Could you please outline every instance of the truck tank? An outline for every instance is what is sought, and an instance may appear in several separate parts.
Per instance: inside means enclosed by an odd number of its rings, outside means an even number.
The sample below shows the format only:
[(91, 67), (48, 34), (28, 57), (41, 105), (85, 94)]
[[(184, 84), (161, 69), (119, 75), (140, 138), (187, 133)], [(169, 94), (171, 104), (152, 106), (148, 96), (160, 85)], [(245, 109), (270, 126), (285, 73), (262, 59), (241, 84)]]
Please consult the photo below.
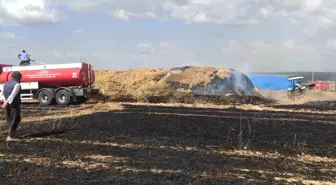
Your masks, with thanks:
[(16, 66), (0, 65), (2, 69), (0, 76), (0, 83), (5, 83), (11, 79), (11, 75), (13, 71), (18, 71), (22, 74), (22, 78), (21, 82), (38, 82), (41, 87), (47, 87), (51, 88), (66, 87), (74, 86), (87, 87), (91, 86), (95, 80), (95, 76), (94, 71), (91, 65), (86, 63), (71, 63), (67, 64), (49, 64), (45, 65), (23, 66)]

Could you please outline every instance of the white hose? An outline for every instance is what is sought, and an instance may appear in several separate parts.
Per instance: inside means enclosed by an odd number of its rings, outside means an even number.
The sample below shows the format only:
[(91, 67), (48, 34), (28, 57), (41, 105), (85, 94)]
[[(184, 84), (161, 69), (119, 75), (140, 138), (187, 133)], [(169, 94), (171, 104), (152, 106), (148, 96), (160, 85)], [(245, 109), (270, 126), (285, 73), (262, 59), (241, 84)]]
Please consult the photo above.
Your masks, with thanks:
[(31, 61), (39, 64), (46, 65), (46, 63), (38, 62), (34, 60), (29, 60)]

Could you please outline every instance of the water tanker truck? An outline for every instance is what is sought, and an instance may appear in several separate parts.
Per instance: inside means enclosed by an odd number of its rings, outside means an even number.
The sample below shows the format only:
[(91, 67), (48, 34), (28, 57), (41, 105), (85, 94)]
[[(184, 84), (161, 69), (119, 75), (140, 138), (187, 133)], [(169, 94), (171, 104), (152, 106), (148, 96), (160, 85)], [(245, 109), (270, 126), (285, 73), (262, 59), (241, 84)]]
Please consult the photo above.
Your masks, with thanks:
[(21, 87), (22, 92), (21, 97), (22, 100), (39, 100), (40, 105), (47, 106), (56, 102), (59, 105), (67, 105), (78, 102), (78, 103), (83, 102), (89, 98), (93, 94), (98, 93), (97, 89), (93, 89), (92, 86), (95, 80), (95, 75), (92, 66), (87, 63), (82, 62), (80, 63), (56, 64), (49, 64), (26, 66), (15, 66), (4, 64), (0, 64), (0, 85), (1, 89), (4, 84), (11, 79), (11, 72), (18, 71), (22, 74)]

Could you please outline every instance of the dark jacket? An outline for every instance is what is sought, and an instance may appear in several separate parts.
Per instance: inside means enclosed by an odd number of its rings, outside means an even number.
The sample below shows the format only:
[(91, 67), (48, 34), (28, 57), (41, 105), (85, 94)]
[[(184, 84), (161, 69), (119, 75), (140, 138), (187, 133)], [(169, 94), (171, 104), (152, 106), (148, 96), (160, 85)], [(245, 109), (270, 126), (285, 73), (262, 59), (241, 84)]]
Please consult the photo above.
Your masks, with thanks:
[[(4, 91), (3, 93), (5, 98), (8, 99), (8, 98), (14, 89), (15, 85), (18, 84), (19, 84), (19, 82), (13, 79), (9, 81), (4, 85)], [(21, 102), (21, 88), (20, 90), (14, 98), (11, 104), (10, 105), (14, 107), (20, 106)]]

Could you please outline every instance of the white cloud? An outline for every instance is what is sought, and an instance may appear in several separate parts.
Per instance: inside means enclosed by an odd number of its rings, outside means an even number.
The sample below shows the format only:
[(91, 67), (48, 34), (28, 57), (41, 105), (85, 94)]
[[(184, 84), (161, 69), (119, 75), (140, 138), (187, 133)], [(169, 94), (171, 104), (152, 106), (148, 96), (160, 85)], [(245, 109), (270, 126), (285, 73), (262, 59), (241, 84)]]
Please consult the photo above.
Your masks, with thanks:
[(131, 17), (144, 18), (155, 18), (156, 15), (152, 12), (147, 12), (136, 14), (138, 13), (128, 12), (123, 9), (119, 9), (121, 10), (114, 10), (116, 11), (110, 10), (109, 9), (108, 13), (112, 18), (119, 19), (125, 21), (131, 20), (130, 19)]
[(61, 53), (61, 52), (57, 50), (53, 50), (52, 53), (55, 57), (61, 58), (65, 56)]
[(160, 42), (159, 41), (159, 46), (163, 48), (167, 48), (171, 46), (168, 42), (162, 42), (164, 41)]
[(166, 41), (160, 41), (162, 42), (148, 43), (141, 43), (137, 44), (137, 48), (141, 49), (138, 51), (141, 52), (151, 52), (152, 55), (158, 55), (165, 56), (168, 54), (174, 54), (176, 48), (173, 44)]
[(292, 23), (288, 25), (298, 24), (302, 24), (299, 26), (306, 26), (305, 30), (309, 35), (316, 34), (319, 30), (321, 28), (325, 29), (333, 26), (336, 19), (336, 7), (333, 0), (323, 0), (325, 1), (319, 0), (275, 0), (274, 3), (268, 3), (263, 6), (260, 6), (259, 11), (259, 16), (266, 18), (277, 18), (273, 21), (285, 22)]
[(82, 35), (80, 34), (84, 34), (84, 30), (73, 30), (72, 32), (75, 34)]
[(150, 49), (152, 48), (152, 44), (150, 43), (141, 43), (137, 44), (138, 49), (139, 48), (143, 48)]
[(0, 39), (12, 39), (17, 37), (16, 34), (9, 32), (0, 32)]
[(278, 0), (279, 3), (285, 5), (285, 6), (293, 8), (298, 9), (305, 11), (311, 11), (317, 8), (319, 8), (322, 3), (322, 0)]
[(336, 39), (332, 39), (330, 40), (329, 40), (326, 42), (325, 47), (328, 49), (336, 50)]
[(64, 18), (64, 14), (62, 12), (55, 8), (50, 7), (48, 1), (40, 0), (2, 0), (0, 4), (0, 23), (5, 24), (14, 24), (33, 25), (37, 25), (53, 23), (58, 23)]
[(229, 46), (222, 50), (223, 54), (233, 68), (238, 68), (241, 66), (248, 65), (250, 71), (288, 71), (300, 69), (303, 70), (308, 70), (312, 68), (309, 66), (317, 65), (316, 61), (319, 54), (314, 47), (308, 45), (303, 43), (296, 43), (291, 39), (286, 40), (286, 41), (278, 43), (265, 43), (264, 41), (258, 40), (246, 42), (235, 41), (235, 40), (230, 41)]
[(273, 16), (285, 18), (292, 23), (302, 21), (309, 16), (315, 16), (315, 20), (309, 19), (311, 21), (320, 22), (320, 24), (331, 23), (335, 20), (335, 8), (330, 7), (327, 2), (333, 2), (330, 0), (326, 1), (316, 0), (276, 0), (272, 1), (262, 0), (237, 0), (233, 1), (221, 0), (183, 0), (179, 1), (163, 0), (140, 0), (136, 1), (130, 0), (119, 1), (111, 0), (98, 0), (94, 1), (84, 0), (26, 0), (22, 1), (18, 0), (4, 0), (0, 5), (0, 23), (6, 21), (12, 21), (18, 23), (30, 25), (52, 23), (57, 23), (63, 20), (64, 16), (58, 7), (63, 6), (68, 6), (71, 10), (81, 12), (85, 11), (90, 12), (96, 11), (105, 12), (113, 18), (126, 21), (132, 18), (150, 18), (165, 19), (170, 18), (184, 21), (189, 24), (192, 23), (211, 23), (222, 24), (255, 25), (261, 23), (257, 16), (268, 17)]
[(294, 49), (295, 47), (295, 41), (291, 39), (287, 39), (289, 40), (285, 41), (284, 46), (289, 49)]
[(112, 12), (110, 11), (109, 13), (111, 17), (122, 20), (127, 21), (129, 20), (129, 16), (131, 13), (125, 11), (125, 10), (122, 9), (117, 11)]
[(111, 0), (98, 0), (94, 1), (86, 0), (26, 0), (3, 0), (0, 4), (0, 24), (5, 24), (16, 23), (28, 25), (35, 25), (61, 22), (65, 17), (64, 13), (58, 8), (62, 6), (68, 6), (71, 10), (81, 12), (85, 11), (90, 12), (96, 11), (105, 12), (113, 18), (126, 21), (132, 18), (140, 18), (175, 19), (184, 21), (189, 24), (192, 23), (205, 23), (249, 25), (255, 25), (261, 23), (258, 16), (266, 18), (271, 16), (280, 18), (295, 24), (305, 21), (315, 22), (317, 26), (331, 25), (336, 19), (336, 8), (332, 0), (326, 0), (322, 2), (321, 0), (276, 0), (272, 1), (262, 0), (237, 0), (233, 1), (221, 0), (183, 0), (179, 1), (165, 0), (140, 0), (136, 1), (130, 0), (119, 1)]
[(249, 24), (253, 24), (257, 23), (257, 20), (247, 21), (251, 19), (249, 16), (252, 7), (258, 5), (258, 3), (252, 3), (252, 1), (247, 0), (243, 0), (229, 1), (231, 2), (217, 0), (207, 1), (194, 0), (185, 1), (180, 3), (176, 3), (173, 1), (166, 1), (162, 6), (166, 13), (170, 11), (171, 17), (185, 21), (189, 23), (208, 23), (210, 22), (219, 24), (228, 23), (233, 24), (237, 22), (241, 24), (242, 23)]
[[(132, 52), (151, 51), (148, 60), (162, 61), (156, 63), (159, 67), (170, 64), (179, 65), (183, 63), (228, 66), (236, 67), (245, 66), (255, 70), (294, 70), (320, 63), (321, 69), (329, 64), (336, 56), (332, 51), (336, 46), (335, 36), (336, 6), (334, 0), (216, 0), (125, 0), (121, 1), (109, 0), (4, 0), (0, 2), (0, 25), (2, 29), (0, 33), (0, 39), (7, 39), (6, 42), (1, 42), (0, 47), (5, 54), (8, 50), (11, 56), (23, 47), (30, 47), (36, 56), (49, 61), (49, 55), (60, 57), (64, 59), (78, 60), (83, 56), (95, 59), (94, 62), (105, 61), (104, 66), (113, 59), (123, 61), (117, 63), (124, 65), (128, 62), (129, 68), (136, 64), (128, 61), (142, 60), (142, 56), (126, 54)], [(22, 41), (15, 43), (17, 36), (8, 32), (21, 33), (11, 29), (6, 30), (4, 25), (33, 26), (58, 23), (64, 21), (66, 17), (72, 17), (72, 11), (76, 11), (75, 21), (59, 26), (68, 33), (82, 34), (81, 37), (67, 37), (63, 44), (55, 41), (59, 46), (54, 46), (53, 40), (64, 38), (63, 32), (56, 33), (54, 38), (46, 41), (34, 40), (29, 37), (23, 37)], [(83, 26), (80, 15), (88, 12), (92, 12), (126, 22), (116, 29), (104, 25), (107, 29), (100, 30), (87, 26), (92, 23), (87, 14), (83, 17), (87, 24)], [(161, 33), (162, 29), (153, 24), (161, 25), (153, 20), (181, 21), (187, 24), (198, 24), (198, 26), (182, 26), (169, 22), (165, 25), (170, 32)], [(148, 25), (139, 26), (131, 20), (141, 18), (154, 21), (147, 23), (152, 29), (141, 29)], [(125, 24), (134, 24), (131, 29), (121, 30)], [(224, 36), (213, 37), (214, 33), (219, 33)], [(220, 50), (228, 42), (228, 46)], [(142, 42), (138, 39), (142, 39), (148, 42)], [(76, 27), (80, 30), (72, 30)], [(35, 34), (26, 33), (30, 36)], [(53, 30), (47, 33), (52, 34)], [(44, 45), (39, 45), (42, 41)]]
[(219, 24), (226, 23), (234, 24), (237, 20), (237, 24), (255, 24), (259, 22), (253, 18), (249, 17), (250, 8), (259, 4), (254, 1), (248, 0), (237, 0), (229, 2), (226, 0), (211, 0), (207, 1), (195, 0), (183, 0), (179, 1), (163, 0), (158, 1), (156, 0), (140, 0), (136, 1), (130, 0), (119, 1), (109, 0), (98, 0), (94, 1), (82, 0), (74, 0), (70, 1), (62, 0), (58, 0), (57, 4), (67, 5), (72, 10), (80, 12), (106, 11), (112, 18), (118, 19), (126, 21), (133, 17), (138, 18), (156, 18), (161, 19), (172, 18), (184, 21), (187, 23), (206, 23), (210, 22)]

